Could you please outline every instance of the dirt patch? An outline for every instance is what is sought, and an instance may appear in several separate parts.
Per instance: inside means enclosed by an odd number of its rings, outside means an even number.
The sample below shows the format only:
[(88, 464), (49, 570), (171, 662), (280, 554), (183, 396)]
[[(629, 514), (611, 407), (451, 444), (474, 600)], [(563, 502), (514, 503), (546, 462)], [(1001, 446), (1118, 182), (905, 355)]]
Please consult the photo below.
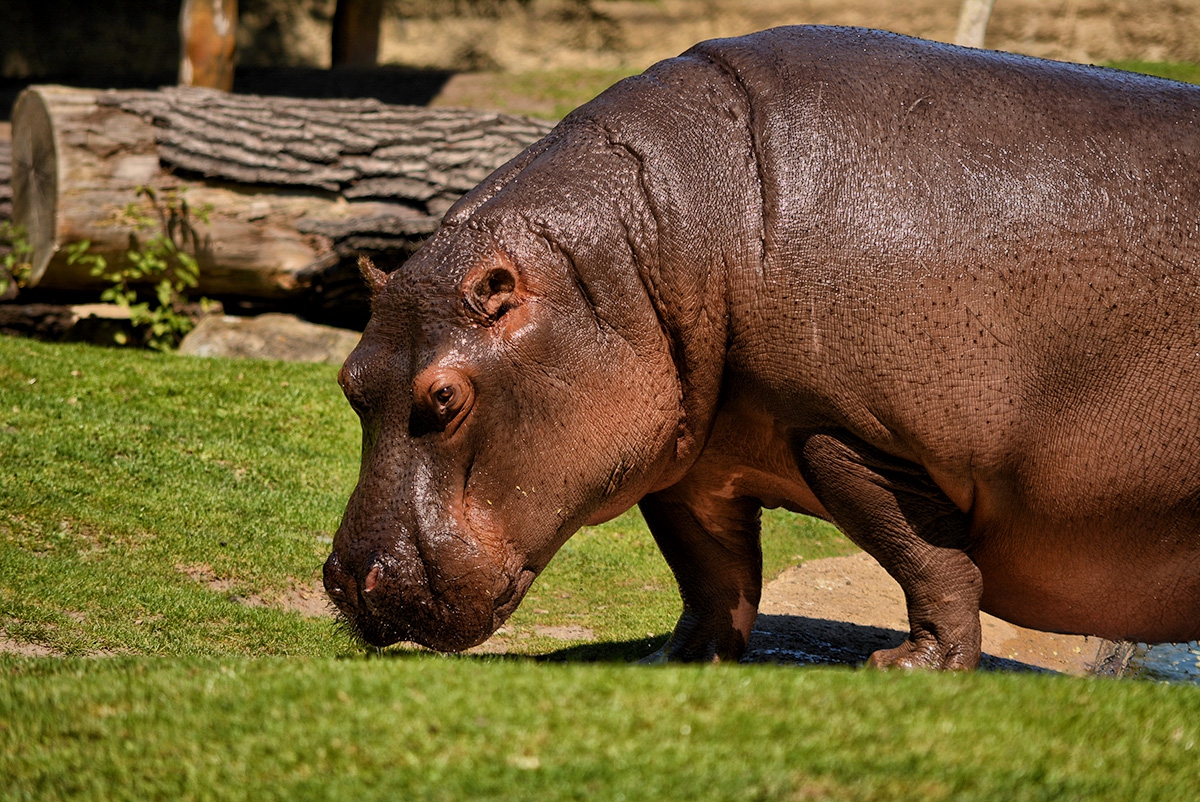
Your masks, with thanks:
[(513, 641), (520, 641), (535, 637), (547, 638), (566, 642), (585, 641), (594, 641), (596, 636), (594, 630), (587, 627), (572, 625), (551, 626), (535, 625), (515, 630), (506, 625), (497, 630), (495, 634), (485, 642), (466, 651), (469, 654), (507, 654)]
[(232, 580), (218, 577), (212, 568), (206, 564), (176, 564), (174, 569), (184, 574), (194, 581), (204, 585), (214, 592), (223, 593), (230, 593), (234, 587)]
[(288, 611), (297, 612), (308, 617), (333, 618), (335, 614), (334, 609), (320, 579), (308, 585), (296, 585), (291, 588), (276, 602), (269, 606), (280, 608)]
[(236, 592), (238, 587), (234, 580), (219, 577), (208, 564), (176, 564), (175, 569), (212, 591), (226, 596), (229, 601), (249, 607), (267, 607), (298, 613), (310, 617), (333, 618), (335, 614), (320, 578), (305, 584), (295, 580), (288, 590), (279, 595)]
[(15, 641), (0, 629), (0, 653), (17, 655), (27, 657), (37, 657), (62, 656), (61, 653), (49, 647), (40, 644)]
[(572, 625), (558, 626), (547, 626), (535, 625), (532, 629), (535, 636), (551, 638), (566, 641), (580, 641), (593, 640), (596, 636), (590, 628)]
[[(908, 629), (903, 593), (897, 583), (870, 556), (862, 554), (812, 561), (786, 571), (764, 589), (760, 612), (745, 661), (754, 662), (861, 664), (875, 649), (895, 647), (905, 639)], [(983, 613), (982, 620), (984, 657), (980, 667), (996, 670), (1043, 670), (1075, 675), (1089, 674), (1105, 641), (1101, 639), (1045, 633), (1018, 627)]]

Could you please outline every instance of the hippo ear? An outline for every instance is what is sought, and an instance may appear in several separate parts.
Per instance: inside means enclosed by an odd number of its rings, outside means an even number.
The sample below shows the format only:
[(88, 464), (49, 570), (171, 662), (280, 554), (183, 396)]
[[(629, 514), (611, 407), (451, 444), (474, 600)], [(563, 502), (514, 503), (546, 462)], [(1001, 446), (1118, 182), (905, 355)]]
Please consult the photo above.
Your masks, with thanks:
[(504, 260), (473, 269), (463, 282), (464, 302), (467, 308), (488, 322), (493, 322), (499, 318), (513, 306), (518, 279), (516, 271), (508, 261)]
[(373, 296), (381, 292), (386, 284), (387, 274), (375, 267), (372, 261), (366, 255), (360, 255), (358, 259), (358, 268), (364, 280), (370, 288)]

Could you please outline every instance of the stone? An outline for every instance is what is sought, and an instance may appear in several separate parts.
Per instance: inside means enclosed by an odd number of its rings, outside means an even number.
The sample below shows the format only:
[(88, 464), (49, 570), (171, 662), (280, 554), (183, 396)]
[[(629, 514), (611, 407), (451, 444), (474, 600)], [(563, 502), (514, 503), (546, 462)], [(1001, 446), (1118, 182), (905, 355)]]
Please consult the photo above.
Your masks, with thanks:
[(268, 313), (253, 317), (241, 317), (225, 315), (213, 315), (203, 318), (181, 343), (179, 349), (181, 355), (322, 363), (340, 365), (357, 344), (360, 337), (359, 332), (310, 323), (288, 314)]

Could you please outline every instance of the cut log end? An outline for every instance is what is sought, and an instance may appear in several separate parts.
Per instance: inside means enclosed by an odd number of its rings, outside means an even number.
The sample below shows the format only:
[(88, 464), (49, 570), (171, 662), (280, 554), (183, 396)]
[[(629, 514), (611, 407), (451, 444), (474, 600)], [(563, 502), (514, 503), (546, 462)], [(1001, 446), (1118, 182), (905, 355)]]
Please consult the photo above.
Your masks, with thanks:
[(58, 164), (57, 145), (50, 114), (45, 98), (35, 89), (27, 89), (20, 94), (13, 108), (12, 173), (14, 223), (24, 228), (32, 250), (31, 257), (32, 271), (28, 281), (30, 287), (38, 283), (59, 246), (57, 213), (58, 199)]

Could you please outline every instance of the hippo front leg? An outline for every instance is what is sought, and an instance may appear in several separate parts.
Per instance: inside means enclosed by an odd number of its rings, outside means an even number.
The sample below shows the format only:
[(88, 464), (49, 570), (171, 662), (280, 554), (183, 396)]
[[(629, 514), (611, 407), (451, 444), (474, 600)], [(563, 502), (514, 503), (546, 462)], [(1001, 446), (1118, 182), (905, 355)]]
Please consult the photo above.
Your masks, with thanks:
[(919, 465), (890, 456), (842, 432), (823, 432), (810, 435), (795, 444), (796, 458), (806, 482), (839, 528), (873, 557), (897, 580), (905, 593), (910, 629), (909, 639), (896, 648), (874, 652), (869, 661), (871, 666), (968, 670), (977, 667), (981, 656), (981, 630), (979, 612), (982, 584), (981, 573), (965, 551), (969, 532), (969, 517), (957, 508)]
[(760, 506), (756, 500), (718, 498), (678, 486), (644, 497), (639, 506), (658, 545), (676, 577), (683, 602), (683, 612), (668, 642), (650, 661), (736, 662), (745, 650), (756, 617), (762, 589), (762, 560), (760, 544)]

